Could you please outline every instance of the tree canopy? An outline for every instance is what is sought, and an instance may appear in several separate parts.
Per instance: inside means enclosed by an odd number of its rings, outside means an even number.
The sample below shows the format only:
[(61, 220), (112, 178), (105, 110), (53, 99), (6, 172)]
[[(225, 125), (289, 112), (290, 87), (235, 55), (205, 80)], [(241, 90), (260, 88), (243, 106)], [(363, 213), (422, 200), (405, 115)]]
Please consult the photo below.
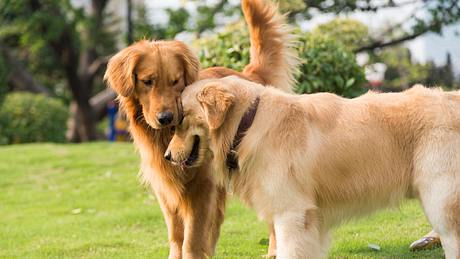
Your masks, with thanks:
[[(460, 1), (456, 0), (382, 0), (380, 1), (372, 0), (275, 0), (279, 5), (282, 11), (287, 12), (292, 23), (299, 23), (320, 14), (334, 14), (345, 15), (355, 11), (373, 14), (378, 11), (385, 10), (392, 10), (398, 13), (398, 7), (402, 7), (413, 6), (412, 10), (406, 17), (402, 17), (400, 22), (392, 24), (386, 28), (380, 28), (382, 33), (369, 38), (369, 41), (363, 42), (354, 49), (355, 52), (370, 51), (380, 48), (396, 45), (405, 41), (413, 39), (429, 32), (442, 33), (442, 28), (448, 25), (454, 24), (460, 20)], [(187, 26), (185, 21), (192, 16), (184, 9), (172, 10), (168, 10), (170, 22), (178, 21), (178, 17), (186, 18), (183, 22), (183, 29), (191, 31), (199, 34), (209, 29), (213, 29), (216, 25), (215, 17), (219, 17), (233, 14), (239, 10), (239, 6), (227, 0), (220, 0), (211, 5), (206, 1), (187, 0), (196, 4), (197, 18), (198, 22), (193, 26)]]
[[(60, 99), (70, 107), (67, 138), (72, 141), (89, 141), (97, 138), (96, 123), (104, 116), (106, 103), (114, 98), (115, 94), (102, 83), (102, 73), (105, 69), (108, 57), (134, 40), (142, 38), (171, 39), (181, 32), (190, 32), (198, 38), (204, 38), (215, 29), (241, 17), (241, 13), (238, 1), (221, 0), (213, 1), (185, 0), (188, 8), (166, 9), (167, 22), (155, 23), (150, 19), (151, 15), (145, 5), (138, 1), (90, 0), (83, 6), (74, 5), (72, 0), (1, 0), (0, 5), (0, 75), (0, 102), (5, 91), (19, 90), (40, 93)], [(344, 46), (346, 52), (370, 52), (385, 47), (396, 45), (407, 40), (413, 39), (428, 32), (442, 33), (443, 27), (460, 21), (460, 1), (455, 0), (277, 0), (283, 12), (289, 12), (288, 16), (290, 23), (297, 24), (319, 14), (348, 14), (353, 11), (372, 12), (398, 7), (414, 5), (413, 12), (398, 23), (382, 29), (378, 35), (370, 35), (365, 25), (350, 19), (338, 19), (316, 28), (314, 32), (335, 40)], [(229, 57), (226, 61), (238, 60), (237, 64), (242, 66), (247, 60), (248, 45), (241, 48), (231, 47), (222, 50), (221, 56)], [(107, 7), (114, 3), (127, 10), (127, 16), (111, 13)], [(448, 78), (447, 83), (456, 81), (449, 74), (438, 69), (431, 74), (439, 73)], [(204, 66), (220, 59), (214, 60), (202, 60)], [(337, 79), (339, 85), (353, 84), (350, 80), (344, 83)], [(349, 74), (354, 74), (357, 70), (353, 67)], [(444, 71), (452, 70), (450, 65)], [(336, 46), (328, 41), (329, 46)], [(235, 32), (235, 36), (243, 34)], [(307, 87), (305, 91), (313, 90)]]

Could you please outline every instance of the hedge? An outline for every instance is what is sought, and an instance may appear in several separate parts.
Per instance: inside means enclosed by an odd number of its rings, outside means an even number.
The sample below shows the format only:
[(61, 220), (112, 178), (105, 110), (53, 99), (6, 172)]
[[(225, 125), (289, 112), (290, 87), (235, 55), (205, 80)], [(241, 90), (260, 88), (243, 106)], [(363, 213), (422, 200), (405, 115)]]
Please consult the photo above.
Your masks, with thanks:
[(0, 144), (9, 144), (33, 142), (65, 142), (66, 121), (68, 117), (68, 110), (63, 103), (56, 99), (39, 94), (34, 94), (21, 92), (7, 94), (0, 110)]

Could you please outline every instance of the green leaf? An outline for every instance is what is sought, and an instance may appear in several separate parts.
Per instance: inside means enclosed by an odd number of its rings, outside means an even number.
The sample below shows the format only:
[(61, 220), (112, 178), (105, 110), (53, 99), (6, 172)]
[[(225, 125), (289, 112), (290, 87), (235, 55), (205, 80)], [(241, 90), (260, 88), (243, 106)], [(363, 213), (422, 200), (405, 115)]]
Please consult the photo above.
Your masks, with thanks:
[(346, 88), (348, 88), (352, 86), (355, 82), (355, 78), (351, 78), (347, 80), (346, 83)]

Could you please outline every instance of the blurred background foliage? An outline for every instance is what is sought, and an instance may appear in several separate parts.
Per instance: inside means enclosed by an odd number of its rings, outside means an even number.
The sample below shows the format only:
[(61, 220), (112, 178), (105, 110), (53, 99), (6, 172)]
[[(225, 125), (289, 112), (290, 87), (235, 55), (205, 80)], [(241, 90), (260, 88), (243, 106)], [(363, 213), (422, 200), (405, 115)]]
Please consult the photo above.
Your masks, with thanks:
[(330, 38), (332, 40), (337, 41), (345, 47), (351, 51), (360, 46), (363, 46), (370, 43), (371, 39), (368, 27), (361, 22), (354, 19), (348, 18), (337, 18), (329, 22), (318, 25), (315, 29), (313, 29), (312, 33)]
[[(242, 19), (239, 1), (219, 0), (212, 1), (182, 0), (183, 7), (164, 10), (166, 20), (151, 19), (155, 15), (148, 9), (145, 0), (93, 0), (81, 1), (59, 0), (1, 0), (0, 5), (0, 89), (0, 102), (6, 94), (5, 105), (11, 105), (8, 96), (18, 91), (25, 91), (58, 99), (68, 111), (67, 122), (63, 123), (66, 139), (73, 142), (88, 141), (100, 138), (102, 132), (96, 126), (106, 118), (106, 104), (115, 98), (115, 94), (103, 84), (102, 77), (108, 58), (115, 52), (136, 40), (143, 39), (161, 39), (186, 38), (195, 48), (203, 67), (223, 66), (241, 70), (249, 61), (249, 41), (246, 27)], [(460, 21), (460, 2), (456, 0), (420, 0), (402, 1), (384, 0), (380, 1), (368, 0), (277, 0), (282, 12), (288, 12), (287, 19), (296, 29), (301, 22), (322, 14), (337, 15), (337, 19), (317, 26), (308, 31), (296, 30), (299, 40), (297, 47), (298, 54), (302, 61), (296, 89), (297, 93), (309, 93), (323, 91), (333, 92), (348, 97), (354, 97), (366, 91), (370, 85), (365, 79), (365, 68), (358, 65), (355, 54), (368, 54), (368, 63), (384, 63), (387, 67), (380, 90), (401, 91), (416, 83), (423, 83), (430, 86), (439, 85), (447, 89), (459, 88), (460, 83), (453, 71), (451, 57), (447, 54), (445, 64), (437, 65), (432, 62), (421, 64), (415, 62), (409, 51), (401, 44), (429, 32), (441, 33), (443, 28)], [(355, 11), (370, 13), (415, 3), (420, 7), (400, 23), (393, 24), (372, 33), (367, 26), (359, 21), (344, 17)], [(3, 137), (5, 143), (15, 142), (14, 138)], [(46, 109), (46, 105), (37, 105), (37, 109)], [(423, 12), (423, 17), (414, 12)], [(43, 102), (56, 100), (47, 98)]]
[(7, 81), (8, 71), (8, 67), (4, 59), (0, 54), (0, 108), (2, 104), (5, 96), (7, 93)]
[(364, 85), (366, 81), (363, 68), (357, 64), (355, 55), (340, 42), (332, 37), (314, 31), (300, 38), (302, 44), (299, 49), (300, 56), (302, 60), (300, 68), (300, 73), (297, 78), (298, 82), (296, 90), (299, 93), (331, 92), (346, 97), (356, 97), (366, 92)]
[[(366, 82), (364, 74), (364, 69), (357, 64), (355, 55), (342, 42), (355, 42), (361, 37), (360, 33), (346, 35), (337, 29), (329, 35), (322, 32), (323, 28), (318, 28), (308, 33), (303, 33), (298, 30), (296, 32), (298, 40), (296, 47), (301, 63), (299, 72), (296, 76), (298, 83), (295, 89), (297, 93), (333, 92), (346, 97), (355, 97), (365, 92), (364, 83)], [(228, 27), (223, 31), (213, 36), (197, 40), (194, 45), (198, 50), (200, 61), (203, 67), (223, 66), (241, 71), (249, 61), (249, 49), (250, 45), (248, 32), (244, 23), (238, 23)], [(349, 20), (344, 20), (345, 27), (348, 31)], [(336, 24), (338, 23), (335, 19), (331, 24)], [(349, 23), (359, 23), (354, 20)], [(343, 34), (345, 37), (341, 38)]]
[(23, 92), (15, 92), (7, 95), (0, 109), (0, 144), (12, 144), (34, 142), (65, 142), (66, 121), (68, 117), (68, 108), (59, 99), (48, 97), (42, 94), (35, 94)]
[(428, 62), (424, 64), (414, 61), (411, 53), (409, 49), (403, 46), (399, 46), (389, 49), (387, 49), (374, 53), (370, 57), (370, 62), (379, 62), (387, 65), (387, 69), (385, 72), (385, 80), (381, 90), (388, 91), (400, 91), (409, 88), (415, 84), (423, 84), (429, 87), (435, 87), (439, 86), (449, 90), (450, 89), (460, 89), (460, 81), (456, 80), (452, 65), (451, 57), (449, 53), (446, 54), (446, 59), (444, 65), (437, 65), (432, 61)]
[(245, 23), (240, 22), (229, 26), (228, 26), (222, 31), (213, 35), (199, 39), (193, 42), (193, 47), (198, 50), (198, 56), (202, 67), (204, 68), (216, 66), (221, 66), (231, 68), (240, 71), (249, 63), (250, 56), (249, 51), (250, 45), (249, 38), (249, 34)]

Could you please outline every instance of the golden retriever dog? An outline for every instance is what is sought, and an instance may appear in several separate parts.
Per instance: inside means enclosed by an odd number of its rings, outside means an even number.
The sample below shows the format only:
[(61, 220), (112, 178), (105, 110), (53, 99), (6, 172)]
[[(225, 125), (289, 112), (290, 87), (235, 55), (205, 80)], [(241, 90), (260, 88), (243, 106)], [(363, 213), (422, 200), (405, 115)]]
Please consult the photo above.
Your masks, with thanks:
[[(261, 0), (243, 0), (242, 5), (244, 16), (248, 24), (251, 44), (250, 51), (250, 62), (241, 73), (221, 66), (200, 70), (198, 59), (184, 43), (177, 41), (140, 41), (122, 50), (111, 58), (104, 78), (118, 94), (121, 109), (126, 113), (129, 120), (131, 134), (141, 157), (141, 176), (146, 183), (151, 186), (159, 201), (167, 226), (170, 249), (169, 258), (204, 258), (213, 254), (219, 234), (219, 230), (224, 216), (226, 192), (225, 188), (218, 188), (212, 179), (209, 163), (202, 163), (199, 167), (189, 168), (171, 165), (164, 156), (167, 146), (174, 132), (173, 126), (179, 124), (184, 117), (180, 100), (180, 94), (186, 86), (199, 79), (218, 78), (230, 75), (235, 75), (258, 83), (278, 85), (282, 90), (289, 91), (294, 81), (293, 75), (297, 62), (292, 46), (293, 38), (283, 16), (278, 15), (275, 7)], [(273, 252), (276, 244), (272, 243), (269, 250)]]
[(255, 209), (260, 218), (274, 224), (277, 244), (277, 258), (320, 258), (326, 255), (330, 229), (346, 220), (368, 214), (380, 208), (396, 205), (405, 198), (417, 198), (421, 203), (429, 222), (439, 234), (448, 259), (460, 258), (460, 92), (450, 92), (418, 86), (401, 93), (368, 93), (356, 99), (346, 99), (330, 93), (303, 95), (293, 95), (235, 77), (227, 77), (222, 79), (202, 80), (186, 88), (182, 95), (184, 119), (176, 129), (167, 151), (174, 163), (182, 164), (184, 160), (189, 168), (199, 167), (212, 158), (215, 181), (222, 186), (229, 186), (249, 206)]

